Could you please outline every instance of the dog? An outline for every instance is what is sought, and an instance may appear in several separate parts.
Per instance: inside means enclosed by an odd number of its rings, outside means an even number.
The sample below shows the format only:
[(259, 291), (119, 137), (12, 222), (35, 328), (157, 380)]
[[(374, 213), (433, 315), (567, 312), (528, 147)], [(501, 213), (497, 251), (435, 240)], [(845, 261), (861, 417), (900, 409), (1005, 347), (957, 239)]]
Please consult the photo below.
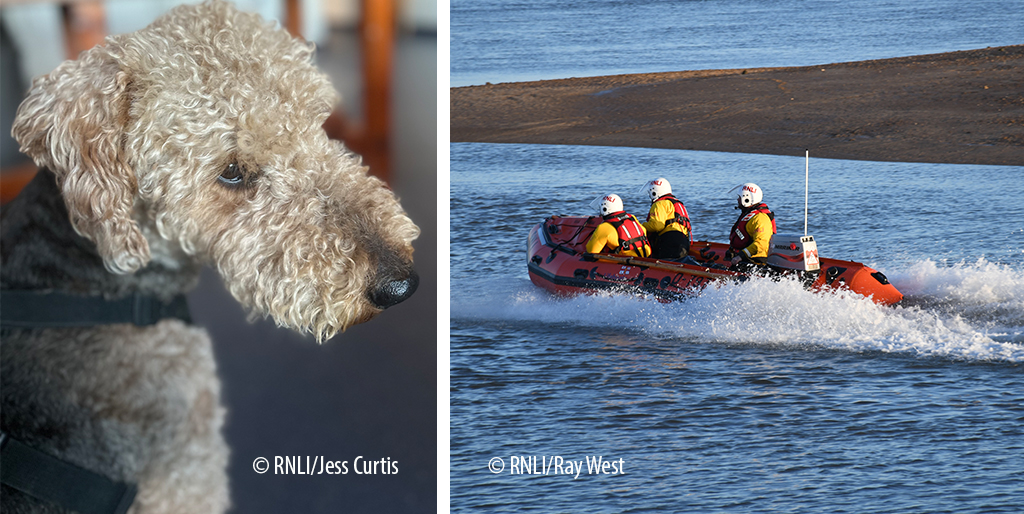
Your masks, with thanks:
[[(225, 416), (209, 335), (189, 322), (182, 295), (196, 285), (202, 265), (215, 267), (233, 296), (256, 317), (269, 317), (281, 326), (312, 335), (320, 342), (410, 297), (419, 282), (412, 263), (412, 243), (420, 232), (384, 183), (368, 174), (359, 157), (329, 138), (321, 126), (339, 100), (329, 81), (312, 63), (313, 46), (221, 0), (178, 7), (136, 33), (115, 36), (36, 81), (17, 113), (12, 134), (41, 171), (3, 211), (0, 220), (0, 420), (4, 448), (2, 510), (6, 513), (86, 511), (106, 501), (112, 513), (222, 513), (230, 506), (226, 469), (229, 451), (220, 432)], [(72, 498), (62, 506), (46, 493), (71, 496), (80, 492), (42, 483), (39, 493), (9, 477), (8, 457), (25, 453), (80, 474), (72, 481), (93, 480), (112, 491), (109, 499)]]

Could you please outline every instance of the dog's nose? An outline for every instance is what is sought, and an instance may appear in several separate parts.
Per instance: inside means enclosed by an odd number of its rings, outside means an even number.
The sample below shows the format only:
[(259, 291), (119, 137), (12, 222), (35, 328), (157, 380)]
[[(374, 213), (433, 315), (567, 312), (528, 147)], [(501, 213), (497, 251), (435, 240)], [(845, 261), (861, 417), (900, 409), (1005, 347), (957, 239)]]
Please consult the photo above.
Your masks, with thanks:
[(373, 304), (379, 308), (384, 309), (397, 304), (409, 298), (416, 291), (418, 284), (418, 276), (415, 271), (410, 270), (408, 276), (401, 279), (389, 278), (379, 281), (374, 289), (370, 294), (370, 299)]

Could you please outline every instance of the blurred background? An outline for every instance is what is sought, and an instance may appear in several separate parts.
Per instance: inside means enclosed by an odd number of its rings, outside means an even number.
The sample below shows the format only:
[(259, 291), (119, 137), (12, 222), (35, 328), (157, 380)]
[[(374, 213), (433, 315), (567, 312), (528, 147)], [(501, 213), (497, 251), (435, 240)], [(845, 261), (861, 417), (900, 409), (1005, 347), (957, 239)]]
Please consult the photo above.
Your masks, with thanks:
[[(344, 102), (326, 126), (329, 132), (363, 155), (372, 172), (388, 182), (423, 233), (414, 244), (420, 289), (408, 300), (322, 344), (262, 320), (251, 323), (211, 269), (204, 270), (200, 285), (189, 297), (193, 320), (210, 331), (223, 384), (222, 399), (229, 411), (224, 433), (232, 452), (229, 468), (233, 509), (236, 513), (434, 512), (436, 508), (436, 269), (436, 0), (236, 0), (238, 7), (279, 21), (291, 31), (317, 44), (317, 64), (330, 75)], [(102, 35), (136, 31), (180, 2), (164, 0), (3, 0), (0, 10), (0, 196), (8, 200), (35, 170), (10, 136), (12, 119), (33, 77), (50, 72), (64, 60), (102, 41)], [(397, 464), (397, 475), (259, 475), (252, 470), (256, 457), (294, 456), (343, 461), (389, 459)]]

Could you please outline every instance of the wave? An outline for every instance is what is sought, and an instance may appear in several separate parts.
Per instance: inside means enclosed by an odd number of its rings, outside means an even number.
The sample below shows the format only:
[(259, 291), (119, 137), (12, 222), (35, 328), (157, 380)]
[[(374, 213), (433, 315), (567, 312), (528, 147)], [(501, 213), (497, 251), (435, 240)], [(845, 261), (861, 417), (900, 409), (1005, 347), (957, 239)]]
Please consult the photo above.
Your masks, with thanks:
[(1004, 264), (993, 263), (981, 258), (972, 263), (961, 261), (949, 266), (942, 266), (930, 260), (915, 262), (906, 270), (894, 275), (890, 280), (905, 296), (904, 305), (915, 305), (926, 309), (935, 310), (951, 316), (959, 316), (975, 322), (1019, 328), (1024, 326), (1024, 271)]
[(892, 282), (907, 296), (904, 302), (895, 307), (879, 306), (868, 299), (845, 291), (812, 293), (793, 280), (753, 279), (741, 284), (727, 283), (706, 289), (701, 295), (683, 302), (661, 303), (657, 299), (607, 293), (559, 299), (533, 286), (525, 279), (489, 284), (475, 297), (452, 297), (452, 318), (533, 321), (591, 327), (625, 328), (658, 337), (675, 337), (709, 342), (778, 345), (889, 352), (972, 361), (1024, 362), (1024, 273), (1007, 266), (980, 260), (973, 263), (959, 263), (947, 268), (928, 260), (911, 263), (906, 269), (887, 272)]

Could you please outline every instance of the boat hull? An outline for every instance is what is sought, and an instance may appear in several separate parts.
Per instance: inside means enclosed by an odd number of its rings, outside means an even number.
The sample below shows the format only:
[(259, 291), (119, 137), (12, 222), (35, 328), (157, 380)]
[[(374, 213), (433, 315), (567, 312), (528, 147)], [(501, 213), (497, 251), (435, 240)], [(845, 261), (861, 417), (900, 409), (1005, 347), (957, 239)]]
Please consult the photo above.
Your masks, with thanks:
[[(598, 291), (610, 291), (645, 294), (667, 299), (680, 299), (698, 294), (712, 282), (724, 280), (745, 280), (748, 275), (728, 270), (725, 258), (728, 244), (700, 241), (691, 244), (690, 255), (693, 261), (689, 263), (585, 253), (585, 243), (602, 219), (595, 217), (552, 217), (531, 228), (528, 240), (528, 268), (531, 281), (536, 285), (555, 294), (565, 296)], [(893, 305), (902, 299), (902, 294), (879, 272), (860, 263), (820, 257), (821, 272), (799, 272), (784, 270), (779, 272), (797, 275), (811, 290), (844, 289), (869, 297), (878, 304)]]

